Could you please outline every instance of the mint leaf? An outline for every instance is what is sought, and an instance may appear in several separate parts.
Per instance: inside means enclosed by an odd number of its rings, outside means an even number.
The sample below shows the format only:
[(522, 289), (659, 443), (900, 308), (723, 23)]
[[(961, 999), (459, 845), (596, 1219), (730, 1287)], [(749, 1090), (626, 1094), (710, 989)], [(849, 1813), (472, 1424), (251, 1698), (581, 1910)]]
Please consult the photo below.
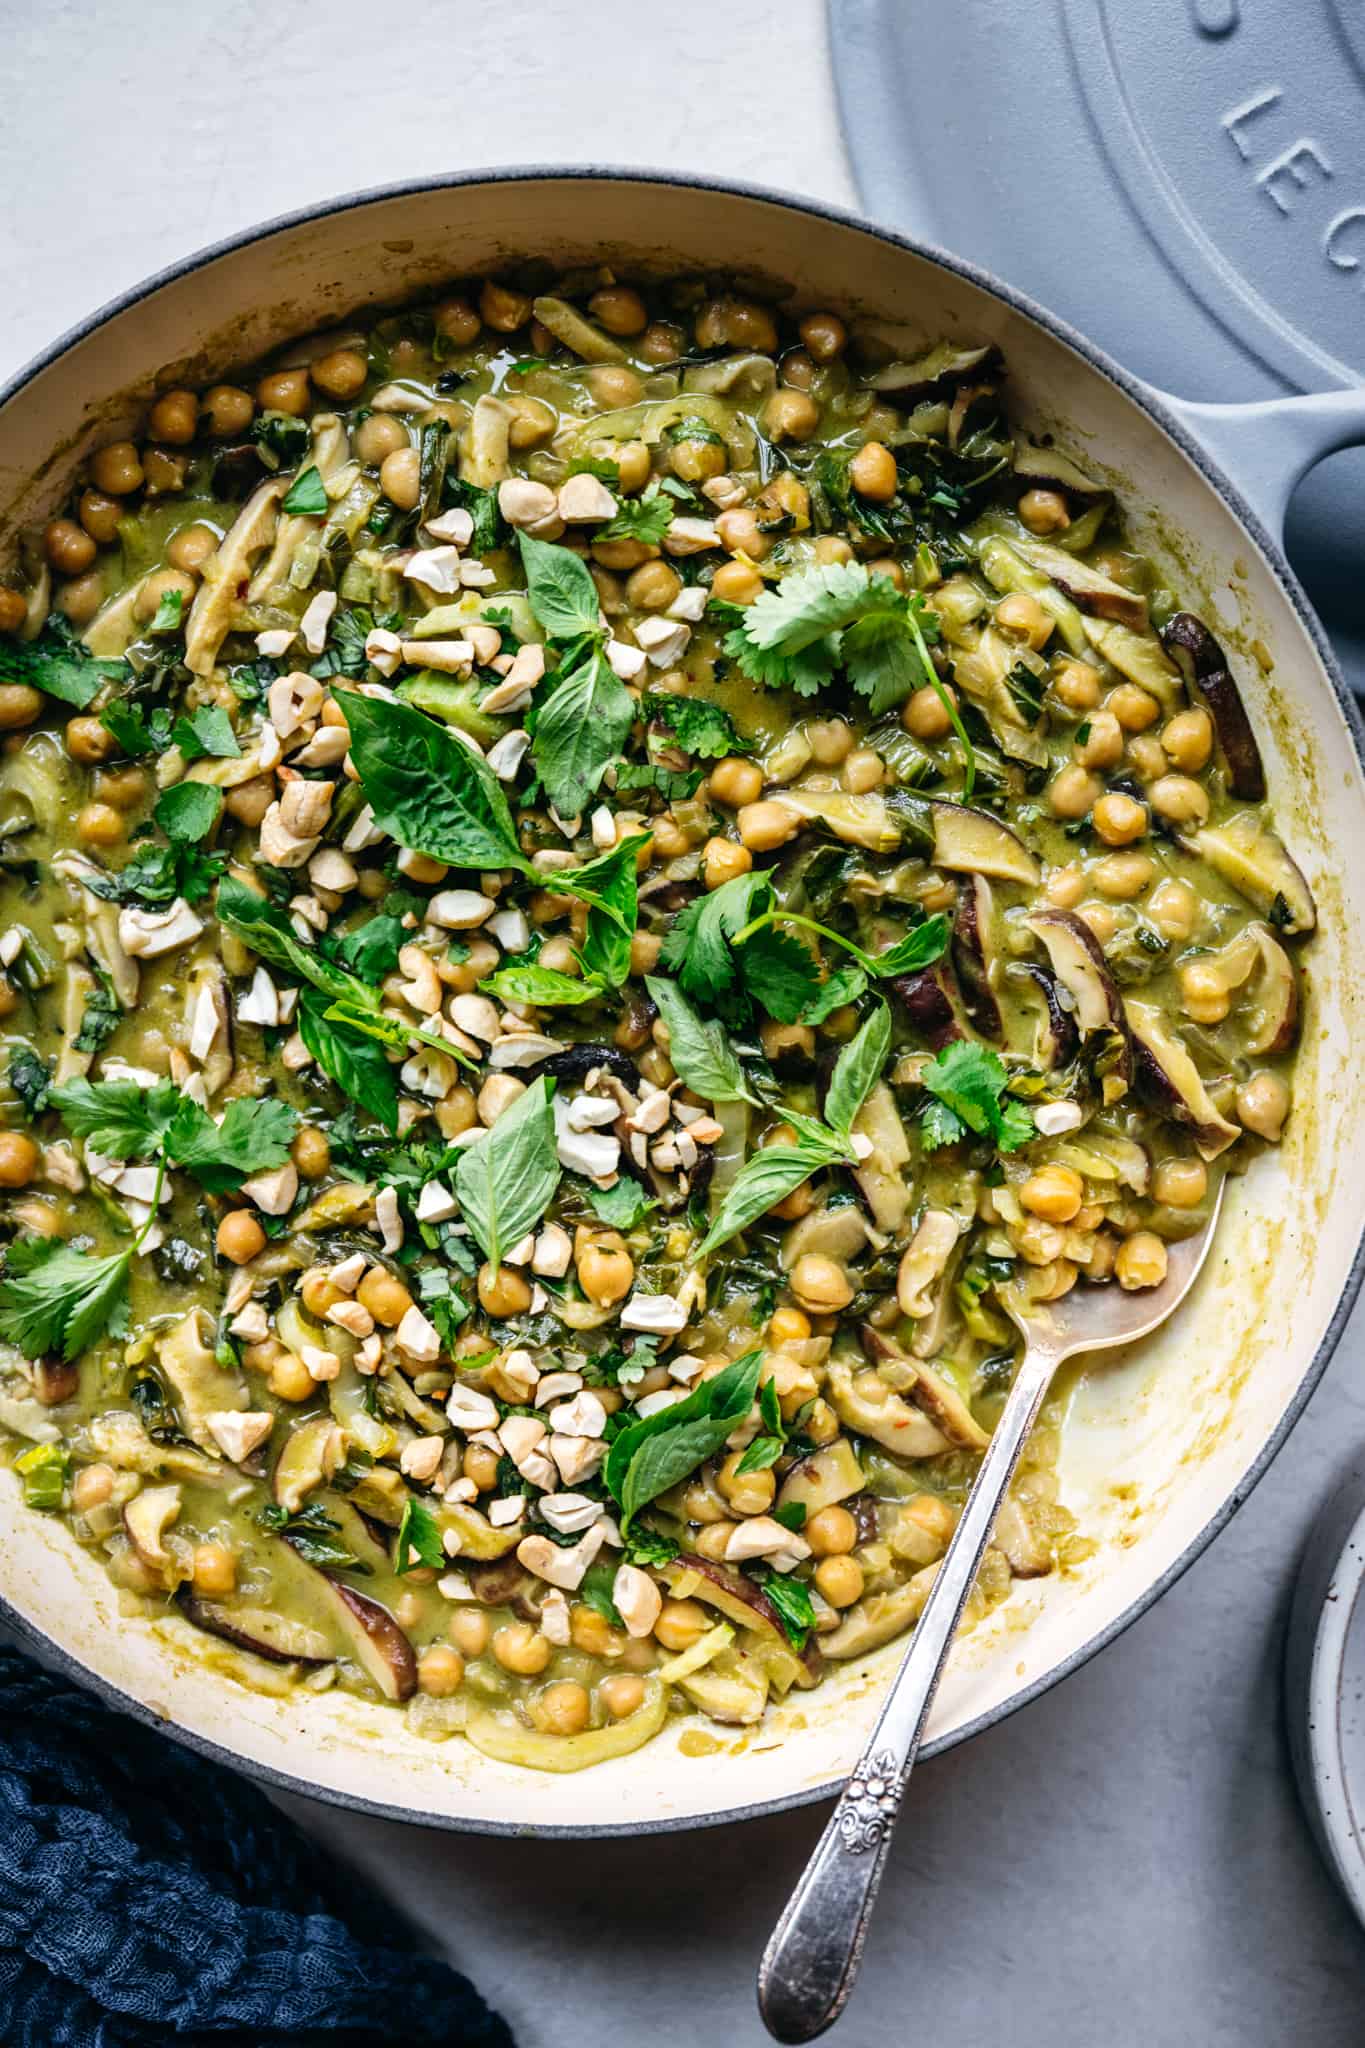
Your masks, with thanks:
[(379, 827), (410, 849), (458, 867), (527, 869), (503, 788), (489, 767), (444, 726), (401, 701), (373, 698), (348, 690), (341, 694), (351, 735), (351, 756)]
[(600, 784), (607, 768), (620, 757), (635, 717), (635, 703), (599, 649), (594, 648), (582, 662), (558, 684), (538, 712), (531, 755), (550, 802), (563, 818), (579, 817)]
[(317, 466), (311, 465), (302, 470), (290, 487), (282, 502), (282, 510), (288, 514), (316, 516), (325, 514), (328, 508), (327, 494)]
[(551, 1101), (552, 1083), (542, 1075), (498, 1119), (486, 1136), (459, 1151), (452, 1182), (464, 1219), (490, 1264), (500, 1266), (504, 1254), (541, 1221), (558, 1185), (559, 1175)]

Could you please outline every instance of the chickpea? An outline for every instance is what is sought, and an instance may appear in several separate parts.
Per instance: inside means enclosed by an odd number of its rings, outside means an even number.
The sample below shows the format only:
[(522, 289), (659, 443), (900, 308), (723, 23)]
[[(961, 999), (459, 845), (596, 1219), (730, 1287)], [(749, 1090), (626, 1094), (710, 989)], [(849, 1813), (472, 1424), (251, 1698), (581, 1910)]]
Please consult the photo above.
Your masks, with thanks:
[(1171, 774), (1159, 777), (1146, 792), (1153, 809), (1169, 822), (1179, 824), (1202, 823), (1207, 819), (1210, 807), (1208, 794), (1198, 782), (1184, 775)]
[(288, 370), (273, 370), (256, 385), (256, 402), (263, 412), (287, 412), (292, 419), (302, 419), (308, 409), (310, 398), (308, 371), (303, 363)]
[(19, 1005), (20, 998), (12, 982), (0, 974), (0, 1018), (12, 1016)]
[(995, 606), (994, 617), (998, 628), (1022, 639), (1030, 649), (1039, 650), (1054, 631), (1054, 621), (1035, 596), (1025, 592), (1016, 592), (1002, 598)]
[(477, 1285), (478, 1299), (486, 1314), (496, 1319), (504, 1319), (525, 1313), (530, 1307), (532, 1292), (530, 1285), (517, 1269), (506, 1265), (495, 1267), (486, 1262), (479, 1270)]
[(1126, 732), (1135, 733), (1146, 731), (1160, 715), (1160, 705), (1152, 695), (1136, 685), (1124, 683), (1113, 688), (1106, 701), (1106, 706), (1114, 715)]
[(665, 1598), (653, 1632), (659, 1643), (666, 1649), (677, 1652), (687, 1649), (697, 1642), (708, 1626), (706, 1610), (695, 1600)]
[(765, 584), (758, 570), (745, 561), (734, 559), (722, 564), (714, 573), (711, 587), (713, 595), (718, 599), (741, 606), (753, 603), (762, 593)]
[(189, 457), (158, 446), (149, 446), (143, 450), (143, 464), (148, 498), (173, 493), (183, 490), (188, 471)]
[(26, 1134), (14, 1132), (0, 1132), (0, 1187), (19, 1188), (29, 1185), (37, 1170), (39, 1155), (37, 1146)]
[(1173, 1208), (1186, 1209), (1197, 1207), (1204, 1199), (1207, 1191), (1208, 1177), (1204, 1163), (1196, 1157), (1172, 1157), (1159, 1162), (1153, 1175), (1153, 1195), (1158, 1202)]
[(738, 1516), (747, 1516), (765, 1513), (772, 1505), (776, 1492), (776, 1478), (771, 1468), (742, 1472), (738, 1469), (745, 1453), (738, 1451), (730, 1454), (723, 1463), (717, 1476), (717, 1488)]
[(224, 1544), (216, 1542), (206, 1542), (195, 1545), (192, 1555), (192, 1580), (196, 1592), (211, 1597), (227, 1595), (233, 1592), (236, 1586), (237, 1562), (234, 1552)]
[(195, 594), (197, 580), (186, 572), (178, 569), (157, 570), (146, 577), (139, 590), (134, 605), (134, 615), (141, 623), (151, 623), (164, 597), (178, 595), (182, 601), (182, 609), (187, 608)]
[(675, 324), (664, 321), (654, 321), (647, 327), (638, 344), (638, 354), (652, 365), (666, 365), (676, 362), (684, 353), (687, 347), (687, 339), (683, 330)]
[(1118, 920), (1114, 912), (1105, 904), (1093, 903), (1082, 907), (1079, 914), (1102, 948), (1113, 940), (1118, 928)]
[(137, 448), (131, 441), (125, 440), (109, 444), (95, 453), (90, 460), (90, 476), (95, 489), (106, 496), (123, 497), (137, 490), (143, 482), (143, 467)]
[(586, 1605), (578, 1604), (570, 1610), (570, 1634), (574, 1647), (589, 1655), (606, 1656), (620, 1646), (621, 1638), (603, 1615)]
[(821, 1595), (831, 1606), (842, 1609), (853, 1605), (863, 1594), (865, 1583), (865, 1577), (862, 1567), (855, 1558), (845, 1555), (831, 1555), (821, 1560), (814, 1570), (814, 1583)]
[(405, 1284), (381, 1266), (373, 1266), (365, 1273), (356, 1290), (356, 1297), (380, 1326), (396, 1328), (413, 1304), (413, 1297)]
[[(838, 766), (848, 758), (853, 746), (852, 730), (844, 720), (836, 718), (827, 720), (815, 720), (806, 727), (806, 734), (814, 761), (822, 767)], [(761, 778), (752, 795), (743, 801), (751, 801), (761, 792)], [(715, 779), (713, 770), (711, 786), (714, 792)]]
[(1021, 1224), (1010, 1227), (1010, 1237), (1020, 1255), (1028, 1264), (1039, 1267), (1050, 1265), (1061, 1256), (1065, 1240), (1062, 1228), (1041, 1218), (1028, 1217)]
[(1101, 796), (1093, 805), (1092, 822), (1097, 835), (1107, 844), (1114, 846), (1126, 845), (1143, 836), (1148, 828), (1148, 813), (1141, 803), (1121, 792), (1111, 791)]
[(226, 438), (244, 432), (250, 425), (255, 409), (251, 394), (240, 387), (221, 384), (212, 387), (203, 395), (202, 406), (205, 431), (214, 438)]
[(536, 1675), (544, 1670), (550, 1659), (552, 1646), (546, 1638), (526, 1622), (513, 1622), (497, 1629), (492, 1638), (493, 1657), (505, 1670), (516, 1675)]
[(409, 445), (395, 450), (384, 458), (380, 465), (379, 478), (381, 488), (390, 501), (401, 510), (411, 510), (417, 506), (420, 495), (420, 458), (417, 450)]
[(44, 548), (49, 564), (62, 575), (77, 575), (90, 568), (96, 558), (97, 550), (95, 541), (83, 527), (66, 517), (50, 521), (44, 530)]
[(707, 440), (680, 438), (671, 448), (669, 459), (672, 471), (680, 480), (692, 484), (702, 483), (724, 473), (728, 465), (728, 452), (723, 444)]
[(481, 328), (479, 316), (468, 300), (459, 296), (452, 296), (439, 302), (433, 309), (433, 320), (436, 332), (445, 341), (457, 348), (469, 348), (478, 338)]
[(755, 762), (737, 757), (727, 757), (719, 762), (711, 769), (708, 781), (709, 794), (719, 803), (729, 808), (739, 809), (752, 804), (761, 796), (763, 785), (762, 771)]
[(771, 550), (771, 542), (760, 526), (757, 514), (751, 506), (740, 506), (721, 512), (715, 523), (723, 545), (732, 553), (742, 553), (754, 561), (762, 561)]
[(1269, 1071), (1256, 1072), (1236, 1093), (1236, 1109), (1239, 1120), (1246, 1128), (1269, 1142), (1278, 1142), (1290, 1108), (1290, 1093), (1287, 1085), (1281, 1077)]
[(798, 330), (803, 346), (816, 363), (830, 362), (843, 351), (847, 341), (847, 332), (843, 322), (833, 313), (817, 312), (807, 315), (799, 324)]
[(226, 794), (225, 809), (238, 821), (249, 826), (259, 826), (274, 799), (275, 793), (273, 778), (267, 774), (262, 774), (236, 786)]
[(1137, 1231), (1125, 1238), (1116, 1255), (1114, 1269), (1120, 1288), (1127, 1292), (1159, 1286), (1165, 1280), (1167, 1268), (1167, 1253), (1165, 1243), (1151, 1231)]
[(278, 1398), (293, 1403), (300, 1403), (312, 1397), (316, 1390), (316, 1385), (301, 1357), (280, 1347), (278, 1355), (268, 1367), (268, 1386)]
[(1191, 885), (1183, 881), (1171, 879), (1162, 882), (1154, 891), (1147, 907), (1149, 917), (1163, 937), (1172, 940), (1187, 940), (1195, 930), (1199, 915), (1199, 900)]
[(408, 433), (402, 422), (390, 414), (376, 413), (360, 423), (353, 436), (354, 451), (359, 461), (371, 467), (381, 467), (387, 457), (408, 448), (410, 444)]
[(867, 793), (880, 787), (885, 779), (885, 764), (876, 752), (868, 748), (858, 748), (849, 754), (840, 773), (845, 789), (854, 794)]
[(599, 1306), (607, 1306), (624, 1299), (634, 1282), (634, 1263), (620, 1235), (614, 1232), (591, 1234), (581, 1231), (575, 1249), (575, 1262), (579, 1284), (587, 1298)]
[(318, 1180), (328, 1171), (331, 1161), (330, 1144), (325, 1132), (315, 1125), (303, 1125), (296, 1134), (290, 1146), (290, 1155), (301, 1177), (310, 1181)]
[(265, 1232), (255, 1214), (245, 1209), (234, 1209), (224, 1215), (218, 1225), (216, 1235), (217, 1250), (220, 1256), (238, 1265), (243, 1265), (263, 1251), (267, 1241)]
[(1205, 960), (1197, 958), (1181, 967), (1179, 976), (1181, 985), (1183, 1007), (1191, 1018), (1198, 1023), (1212, 1025), (1225, 1020), (1230, 1008), (1230, 996), (1217, 969)]
[(704, 876), (705, 885), (708, 890), (713, 890), (753, 868), (753, 856), (747, 847), (721, 837), (712, 837), (703, 848)]
[(1130, 900), (1140, 895), (1156, 874), (1155, 863), (1146, 855), (1133, 853), (1125, 854), (1116, 853), (1094, 863), (1089, 870), (1089, 879), (1104, 895), (1119, 900)]
[(644, 333), (648, 323), (648, 313), (641, 295), (629, 286), (615, 285), (597, 290), (588, 300), (588, 312), (607, 333), (619, 338), (631, 337)]
[(479, 312), (484, 324), (500, 333), (511, 333), (525, 324), (532, 312), (532, 300), (526, 294), (500, 285), (490, 278), (483, 283), (479, 298)]
[(167, 557), (174, 568), (192, 574), (198, 574), (218, 547), (218, 536), (207, 526), (195, 523), (178, 530), (167, 547)]
[(88, 487), (80, 496), (77, 510), (81, 525), (92, 540), (100, 544), (108, 544), (117, 539), (120, 519), (124, 516), (124, 507), (118, 499)]
[(644, 563), (629, 576), (625, 588), (626, 599), (631, 606), (637, 609), (657, 611), (665, 610), (678, 596), (683, 586), (680, 576), (670, 564), (660, 559)]
[(815, 559), (819, 564), (845, 563), (854, 560), (853, 550), (848, 541), (837, 535), (823, 534), (816, 539), (814, 550)]
[(1167, 721), (1160, 735), (1161, 744), (1173, 767), (1193, 775), (1206, 766), (1211, 756), (1213, 741), (1212, 719), (1204, 709), (1196, 707), (1180, 712)]
[(456, 1648), (437, 1644), (424, 1649), (418, 1661), (418, 1684), (421, 1692), (434, 1697), (449, 1697), (458, 1691), (464, 1676), (464, 1659)]
[(725, 297), (708, 303), (696, 319), (695, 336), (699, 348), (710, 349), (726, 347), (773, 354), (779, 345), (775, 321), (767, 308), (754, 302)]
[(513, 416), (509, 424), (509, 445), (518, 451), (539, 447), (553, 435), (558, 419), (553, 409), (545, 401), (523, 394), (510, 400)]
[(1074, 748), (1075, 758), (1086, 767), (1103, 771), (1116, 765), (1122, 757), (1125, 743), (1122, 730), (1112, 712), (1097, 710), (1089, 721), (1084, 741), (1078, 733)]
[(125, 821), (120, 812), (107, 804), (93, 803), (83, 807), (76, 819), (77, 835), (84, 844), (92, 846), (111, 847), (121, 843), (125, 835)]
[(1100, 673), (1090, 664), (1079, 660), (1068, 660), (1061, 663), (1053, 676), (1051, 684), (1052, 692), (1067, 710), (1082, 713), (1093, 710), (1099, 704), (1101, 685)]
[(780, 386), (768, 399), (763, 409), (762, 418), (764, 429), (770, 440), (778, 444), (787, 440), (803, 442), (811, 438), (818, 428), (820, 416), (819, 407), (806, 391)]
[(839, 1504), (832, 1504), (817, 1511), (803, 1526), (802, 1532), (814, 1556), (821, 1558), (846, 1555), (854, 1549), (858, 1536), (857, 1524), (848, 1509)]
[(890, 449), (879, 441), (869, 440), (855, 454), (849, 466), (849, 480), (859, 495), (876, 502), (888, 502), (895, 496), (899, 480), (895, 459)]
[(772, 851), (786, 844), (800, 830), (800, 820), (780, 802), (760, 801), (742, 806), (737, 817), (737, 825), (742, 843), (753, 852)]
[(1071, 524), (1067, 502), (1059, 492), (1043, 488), (1035, 488), (1027, 491), (1019, 498), (1017, 509), (1021, 521), (1028, 530), (1039, 536), (1064, 530)]
[(64, 741), (70, 759), (89, 765), (101, 762), (118, 752), (118, 744), (96, 716), (79, 716), (69, 720), (65, 726)]
[(560, 1681), (546, 1687), (531, 1704), (531, 1717), (536, 1727), (543, 1733), (562, 1736), (572, 1736), (580, 1733), (588, 1726), (590, 1714), (590, 1697), (585, 1687), (574, 1681)]
[(476, 1608), (461, 1606), (454, 1610), (447, 1625), (447, 1632), (454, 1647), (468, 1660), (481, 1655), (487, 1648), (491, 1633), (491, 1625), (487, 1616)]
[(324, 1317), (329, 1309), (345, 1297), (326, 1272), (316, 1269), (307, 1273), (301, 1284), (300, 1293), (305, 1309), (314, 1316), (320, 1318)]
[(186, 445), (193, 441), (197, 429), (199, 402), (194, 391), (177, 387), (165, 393), (150, 408), (147, 423), (148, 432), (152, 439), (176, 446)]
[(643, 383), (637, 372), (625, 365), (599, 364), (591, 366), (587, 374), (587, 381), (590, 392), (597, 405), (605, 409), (613, 409), (637, 404), (643, 396)]
[(1048, 799), (1053, 812), (1059, 817), (1075, 820), (1085, 816), (1096, 804), (1102, 793), (1102, 785), (1096, 777), (1077, 764), (1062, 768), (1048, 787)]
[(1158, 779), (1166, 770), (1167, 760), (1160, 741), (1152, 734), (1142, 734), (1131, 737), (1128, 744), (1128, 761), (1135, 776), (1145, 783)]
[(72, 1484), (72, 1504), (77, 1513), (85, 1514), (102, 1505), (112, 1497), (115, 1479), (114, 1469), (105, 1463), (95, 1463), (82, 1468), (75, 1474)]
[(598, 1685), (598, 1697), (613, 1719), (625, 1719), (638, 1710), (644, 1699), (644, 1682), (638, 1675), (623, 1673), (607, 1676)]
[(57, 606), (64, 616), (76, 626), (88, 624), (93, 619), (103, 603), (104, 589), (102, 577), (96, 570), (62, 584), (57, 591)]
[(953, 728), (948, 706), (938, 690), (931, 685), (925, 685), (913, 692), (902, 708), (901, 721), (904, 728), (914, 737), (927, 742), (942, 740)]
[(365, 356), (360, 350), (342, 348), (316, 359), (310, 366), (312, 382), (318, 391), (327, 397), (344, 401), (357, 397), (364, 387), (368, 374), (368, 364)]
[(819, 1253), (806, 1253), (797, 1259), (788, 1277), (790, 1289), (803, 1307), (817, 1314), (835, 1313), (846, 1307), (852, 1299), (855, 1291), (843, 1267), (833, 1259)]

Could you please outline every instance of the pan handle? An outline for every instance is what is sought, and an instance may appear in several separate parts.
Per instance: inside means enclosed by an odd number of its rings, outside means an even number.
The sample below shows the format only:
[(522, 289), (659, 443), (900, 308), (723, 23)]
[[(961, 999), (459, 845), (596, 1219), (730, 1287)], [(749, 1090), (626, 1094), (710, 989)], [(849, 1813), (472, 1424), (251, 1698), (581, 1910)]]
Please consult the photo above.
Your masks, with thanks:
[(1236, 404), (1196, 403), (1154, 390), (1151, 394), (1224, 469), (1276, 540), (1281, 539), (1289, 501), (1299, 480), (1323, 458), (1341, 448), (1365, 444), (1365, 384), (1315, 394)]

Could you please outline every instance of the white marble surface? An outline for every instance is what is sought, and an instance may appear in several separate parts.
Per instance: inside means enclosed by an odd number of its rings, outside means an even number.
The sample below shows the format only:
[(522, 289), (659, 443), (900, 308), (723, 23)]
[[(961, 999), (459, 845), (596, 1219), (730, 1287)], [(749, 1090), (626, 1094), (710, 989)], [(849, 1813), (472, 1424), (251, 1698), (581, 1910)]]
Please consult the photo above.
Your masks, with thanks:
[[(1282, 1626), (1294, 1559), (1316, 1507), (1365, 1431), (1365, 1325), (1358, 1317), (1299, 1431), (1232, 1528), (1157, 1609), (1052, 1696), (917, 1776), (855, 2006), (835, 2038), (849, 2045), (956, 2038), (979, 2047), (1334, 2048), (1362, 2039), (1365, 1941), (1320, 1870), (1288, 1777), (1279, 1678)], [(819, 0), (700, 1), (662, 14), (626, 0), (508, 0), (499, 8), (419, 0), (388, 10), (350, 0), (290, 9), (241, 1), (132, 0), (122, 8), (1, 1), (5, 110), (1, 124), (0, 379), (56, 332), (155, 267), (264, 216), (375, 181), (526, 159), (666, 165), (752, 179), (853, 203), (829, 85)], [(525, 2048), (566, 2048), (647, 2034), (657, 2048), (762, 2042), (752, 1999), (753, 1963), (822, 1816), (809, 1812), (707, 1835), (592, 1845), (516, 1844), (422, 1833), (290, 1803), (301, 1819), (393, 1892), (511, 2019)], [(931, 95), (907, 117), (933, 118)]]

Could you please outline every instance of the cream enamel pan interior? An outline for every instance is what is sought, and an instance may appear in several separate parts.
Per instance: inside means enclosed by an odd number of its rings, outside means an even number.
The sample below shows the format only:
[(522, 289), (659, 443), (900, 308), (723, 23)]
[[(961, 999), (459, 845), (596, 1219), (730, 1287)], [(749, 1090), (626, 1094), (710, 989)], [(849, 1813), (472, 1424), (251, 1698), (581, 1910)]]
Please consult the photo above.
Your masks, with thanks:
[[(1283, 1152), (1260, 1159), (1237, 1187), (1198, 1293), (1156, 1342), (1081, 1381), (1062, 1457), (1063, 1495), (1095, 1547), (1070, 1574), (1022, 1584), (953, 1658), (931, 1722), (931, 1748), (963, 1738), (1072, 1669), (1152, 1600), (1232, 1513), (1285, 1433), (1324, 1365), (1358, 1283), (1365, 1097), (1352, 1066), (1365, 984), (1357, 937), (1365, 927), (1365, 795), (1358, 728), (1305, 603), (1274, 548), (1192, 441), (1083, 341), (953, 262), (846, 219), (770, 197), (633, 174), (528, 172), (362, 196), (193, 260), (94, 320), (22, 377), (0, 409), (0, 560), (9, 554), (15, 526), (48, 508), (77, 456), (163, 381), (207, 381), (289, 336), (533, 254), (561, 266), (608, 258), (627, 270), (731, 271), (793, 284), (807, 304), (831, 304), (926, 339), (948, 332), (1002, 345), (1018, 414), (1038, 431), (1054, 430), (1087, 466), (1111, 472), (1132, 508), (1160, 508), (1161, 525), (1138, 529), (1232, 645), (1267, 759), (1273, 802), (1320, 905), (1295, 1109)], [(637, 1831), (709, 1822), (817, 1797), (845, 1773), (862, 1745), (900, 1646), (895, 1644), (704, 1756), (683, 1753), (681, 1720), (640, 1752), (582, 1776), (530, 1774), (484, 1759), (459, 1739), (436, 1745), (407, 1736), (402, 1716), (340, 1694), (284, 1700), (247, 1690), (211, 1669), (212, 1643), (182, 1624), (125, 1620), (105, 1574), (56, 1527), (20, 1506), (12, 1477), (0, 1473), (0, 1600), (22, 1632), (59, 1654), (77, 1678), (208, 1752), (289, 1788), (404, 1818), (478, 1830)]]

